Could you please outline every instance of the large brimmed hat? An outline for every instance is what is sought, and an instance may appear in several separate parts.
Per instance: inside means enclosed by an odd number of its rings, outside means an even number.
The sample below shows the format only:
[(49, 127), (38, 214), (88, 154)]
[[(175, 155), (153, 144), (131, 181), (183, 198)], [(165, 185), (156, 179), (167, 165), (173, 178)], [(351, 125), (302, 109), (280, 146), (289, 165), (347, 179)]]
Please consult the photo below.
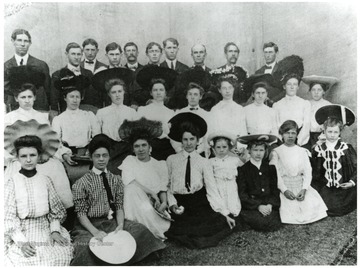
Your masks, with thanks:
[[(313, 83), (317, 83), (326, 85), (325, 91), (331, 88), (332, 86), (338, 82), (340, 80), (335, 77), (325, 76), (311, 75), (309, 76), (304, 76), (302, 79), (302, 81), (308, 85), (312, 84)], [(310, 91), (310, 88), (309, 89)]]
[(162, 127), (162, 123), (159, 121), (149, 120), (144, 117), (143, 117), (138, 120), (130, 121), (126, 119), (120, 127), (119, 131), (119, 135), (121, 139), (128, 142), (132, 144), (134, 142), (140, 137), (142, 137), (146, 138), (150, 140), (157, 138), (161, 136), (163, 131)]
[(90, 240), (89, 245), (90, 250), (100, 259), (110, 264), (122, 264), (128, 262), (134, 255), (136, 251), (136, 241), (129, 232), (122, 230), (117, 231), (119, 232), (112, 232), (105, 236), (101, 242), (94, 237)]
[(170, 126), (170, 131), (168, 135), (172, 140), (180, 142), (182, 141), (182, 137), (184, 132), (183, 128), (183, 124), (189, 123), (193, 125), (199, 132), (200, 137), (199, 138), (203, 137), (206, 133), (207, 131), (207, 124), (205, 120), (201, 117), (193, 113), (187, 112), (183, 112), (185, 113), (180, 113), (176, 115), (169, 120)]
[(231, 141), (231, 145), (234, 146), (236, 145), (236, 136), (225, 130), (219, 130), (214, 132), (213, 132), (209, 135), (207, 140), (211, 147), (212, 145), (213, 147), (213, 139), (217, 137), (223, 137), (229, 139)]
[(124, 83), (128, 86), (133, 80), (133, 73), (130, 69), (122, 68), (110, 68), (112, 69), (107, 69), (99, 72), (95, 74), (92, 78), (92, 84), (94, 88), (101, 92), (101, 91), (106, 92), (105, 86), (105, 82), (111, 79), (118, 78), (124, 81)]
[(267, 143), (271, 143), (277, 140), (277, 138), (275, 135), (265, 134), (257, 134), (255, 135), (249, 135), (238, 137), (237, 139), (240, 143), (247, 144), (251, 142), (258, 141), (263, 141)]
[(141, 69), (138, 73), (136, 77), (136, 80), (139, 85), (144, 89), (146, 88), (150, 90), (149, 86), (152, 79), (164, 79), (166, 83), (168, 88), (166, 89), (168, 90), (173, 87), (178, 74), (176, 71), (168, 68), (160, 67), (156, 65), (148, 65)]
[(300, 81), (303, 76), (304, 72), (304, 67), (303, 60), (300, 56), (294, 55), (290, 55), (292, 56), (288, 56), (283, 59), (279, 61), (276, 69), (272, 74), (277, 85), (280, 89), (284, 89), (282, 87), (282, 85), (287, 76), (295, 74), (300, 79)]
[(45, 79), (45, 75), (41, 71), (37, 69), (33, 66), (15, 66), (17, 67), (13, 67), (8, 70), (8, 76), (10, 88), (12, 93), (14, 94), (26, 84), (30, 84), (36, 87), (38, 87), (44, 84)]
[(39, 124), (36, 120), (32, 119), (32, 120), (24, 122), (25, 121), (18, 120), (11, 125), (6, 127), (4, 131), (4, 147), (11, 155), (16, 155), (14, 144), (15, 140), (23, 136), (30, 135), (38, 136), (41, 140), (42, 144), (42, 148), (41, 161), (46, 161), (55, 154), (60, 144), (59, 135), (54, 131), (51, 128), (48, 124)]
[(272, 75), (270, 74), (256, 74), (252, 75), (245, 80), (243, 86), (244, 90), (248, 92), (253, 92), (255, 84), (262, 83), (266, 86), (266, 89), (270, 90), (270, 87), (274, 87), (275, 85), (274, 79)]
[(342, 121), (344, 125), (348, 125), (348, 126), (352, 125), (355, 121), (355, 114), (352, 110), (342, 105), (334, 104), (332, 105), (327, 105), (322, 107), (317, 110), (315, 114), (315, 118), (318, 124), (321, 125), (330, 117), (337, 118)]
[(90, 78), (87, 77), (83, 75), (80, 75), (76, 76), (72, 71), (67, 68), (61, 68), (59, 76), (60, 80), (55, 80), (54, 85), (63, 95), (65, 95), (70, 92), (74, 90), (78, 90), (81, 94), (83, 96), (85, 89), (90, 86)]

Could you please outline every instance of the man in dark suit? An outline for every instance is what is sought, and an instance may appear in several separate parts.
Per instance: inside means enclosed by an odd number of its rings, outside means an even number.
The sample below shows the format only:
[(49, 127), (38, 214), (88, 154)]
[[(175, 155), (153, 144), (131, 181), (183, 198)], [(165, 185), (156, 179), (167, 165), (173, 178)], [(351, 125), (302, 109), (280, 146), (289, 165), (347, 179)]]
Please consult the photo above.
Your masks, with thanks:
[(166, 57), (164, 62), (161, 63), (160, 66), (172, 69), (178, 72), (178, 73), (182, 73), (190, 68), (176, 59), (178, 51), (179, 51), (179, 44), (177, 40), (173, 38), (167, 38), (167, 39), (163, 41), (163, 45)]
[[(68, 64), (63, 68), (57, 71), (52, 74), (51, 95), (51, 109), (60, 112), (64, 111), (66, 108), (66, 104), (62, 97), (61, 90), (59, 86), (60, 75), (60, 71), (65, 68), (69, 70), (76, 76), (81, 75), (88, 79), (84, 79), (90, 83), (92, 72), (80, 66), (82, 55), (82, 49), (80, 45), (76, 43), (72, 42), (67, 45), (65, 54), (68, 60)], [(100, 92), (98, 92), (91, 86), (86, 86), (84, 90), (84, 95), (81, 104), (86, 104), (101, 108), (103, 107)]]
[(37, 110), (42, 110), (49, 111), (50, 91), (50, 79), (49, 68), (47, 64), (43, 61), (36, 58), (28, 54), (29, 47), (31, 46), (31, 36), (29, 32), (23, 29), (17, 29), (12, 32), (11, 39), (15, 49), (15, 55), (10, 59), (4, 63), (4, 101), (8, 112), (14, 110), (18, 108), (18, 104), (15, 100), (12, 94), (8, 82), (9, 78), (9, 69), (16, 66), (25, 65), (32, 67), (38, 71), (42, 72), (45, 76), (45, 80), (43, 85), (37, 88), (36, 95), (36, 99), (33, 108)]
[(85, 40), (84, 41), (82, 45), (83, 49), (84, 59), (80, 64), (81, 67), (86, 69), (92, 72), (93, 73), (98, 69), (101, 67), (107, 67), (107, 65), (97, 60), (96, 57), (99, 50), (98, 47), (98, 43), (93, 39), (89, 38)]
[(265, 65), (263, 66), (254, 73), (257, 74), (263, 74), (267, 73), (272, 74), (276, 71), (278, 65), (276, 59), (276, 58), (278, 54), (278, 47), (275, 43), (271, 42), (270, 42), (263, 44), (263, 52), (265, 61)]
[(205, 45), (199, 44), (195, 44), (191, 49), (191, 55), (194, 61), (194, 65), (190, 68), (194, 68), (196, 66), (200, 66), (204, 71), (209, 72), (212, 70), (206, 66), (204, 62), (207, 54)]
[(139, 62), (138, 64), (137, 58), (139, 53), (138, 50), (138, 46), (133, 42), (129, 42), (125, 44), (124, 49), (124, 53), (127, 60), (127, 63), (123, 66), (126, 68), (131, 70), (135, 72), (136, 71), (143, 66)]

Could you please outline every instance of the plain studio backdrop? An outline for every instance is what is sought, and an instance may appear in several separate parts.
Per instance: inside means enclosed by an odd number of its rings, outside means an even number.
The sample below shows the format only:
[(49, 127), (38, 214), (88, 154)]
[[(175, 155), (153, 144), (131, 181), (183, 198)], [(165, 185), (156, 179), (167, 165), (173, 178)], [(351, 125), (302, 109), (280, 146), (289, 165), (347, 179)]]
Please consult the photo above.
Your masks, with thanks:
[[(340, 79), (339, 83), (326, 93), (325, 98), (331, 102), (346, 105), (356, 113), (357, 107), (357, 14), (355, 5), (343, 3), (257, 3), (253, 2), (243, 3), (236, 2), (228, 3), (119, 3), (51, 3), (5, 4), (4, 35), (4, 61), (13, 56), (14, 50), (11, 41), (11, 32), (17, 28), (23, 28), (29, 31), (32, 37), (32, 44), (28, 53), (47, 62), (50, 69), (50, 74), (66, 65), (65, 48), (68, 43), (75, 42), (81, 44), (87, 38), (94, 38), (99, 44), (98, 60), (108, 63), (105, 53), (105, 46), (111, 42), (117, 42), (123, 47), (126, 42), (133, 41), (139, 46), (139, 62), (145, 65), (148, 61), (145, 52), (146, 45), (153, 41), (160, 43), (168, 37), (175, 37), (180, 42), (178, 59), (188, 65), (192, 65), (190, 50), (193, 45), (198, 43), (206, 45), (207, 51), (206, 65), (213, 69), (225, 64), (223, 48), (228, 41), (236, 42), (240, 49), (238, 64), (252, 74), (264, 64), (262, 48), (264, 42), (274, 41), (279, 47), (278, 60), (293, 54), (298, 55), (304, 59), (305, 75), (319, 75), (334, 76)], [(357, 123), (342, 132), (343, 139), (356, 147)], [(309, 99), (308, 87), (301, 82), (299, 96)], [(125, 63), (124, 55), (121, 62)]]

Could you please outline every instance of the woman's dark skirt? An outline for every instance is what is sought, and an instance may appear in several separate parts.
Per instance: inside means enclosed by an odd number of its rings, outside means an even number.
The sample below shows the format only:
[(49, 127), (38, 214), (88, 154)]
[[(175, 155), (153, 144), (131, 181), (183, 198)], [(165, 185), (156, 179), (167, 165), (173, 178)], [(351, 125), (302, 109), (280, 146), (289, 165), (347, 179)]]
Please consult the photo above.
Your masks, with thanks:
[[(130, 265), (140, 261), (153, 252), (160, 250), (165, 248), (165, 244), (160, 240), (154, 237), (154, 236), (144, 225), (128, 220), (124, 220), (124, 230), (129, 232), (134, 238), (136, 242), (136, 251), (134, 256), (127, 262), (122, 265)], [(90, 266), (111, 265), (96, 257), (91, 251), (89, 247), (89, 243), (93, 235), (84, 228), (77, 220), (74, 230), (71, 233), (75, 250), (74, 251), (74, 257), (70, 264), (72, 266)], [(109, 220), (105, 218), (94, 218), (89, 221), (99, 230), (109, 233), (115, 230), (117, 226), (116, 219)]]
[(257, 231), (269, 232), (274, 231), (280, 229), (282, 225), (279, 213), (279, 211), (273, 210), (270, 215), (266, 216), (264, 216), (257, 210), (245, 210), (243, 208), (240, 214), (240, 218), (253, 229)]
[(165, 234), (166, 237), (179, 243), (189, 248), (203, 248), (216, 246), (220, 241), (231, 233), (231, 230), (228, 225), (225, 217), (219, 213), (213, 211), (207, 199), (205, 187), (193, 194), (183, 195), (178, 194), (174, 195), (178, 203), (178, 206), (183, 206), (185, 209), (182, 215), (171, 214), (174, 220), (171, 224), (170, 229)]
[(319, 192), (325, 203), (328, 208), (327, 212), (329, 216), (342, 216), (347, 214), (355, 210), (357, 206), (357, 195), (356, 186), (348, 189), (336, 188), (331, 188), (324, 186)]

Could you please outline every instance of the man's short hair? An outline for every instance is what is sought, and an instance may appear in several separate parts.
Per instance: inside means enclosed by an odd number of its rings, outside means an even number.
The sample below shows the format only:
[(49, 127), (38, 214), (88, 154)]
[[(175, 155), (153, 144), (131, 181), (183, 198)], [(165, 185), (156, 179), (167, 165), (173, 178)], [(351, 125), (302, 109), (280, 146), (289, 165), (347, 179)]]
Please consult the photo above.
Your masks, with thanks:
[(276, 53), (279, 51), (278, 46), (276, 44), (272, 42), (267, 42), (269, 43), (264, 43), (263, 48), (263, 50), (268, 47), (273, 47)]
[(202, 44), (196, 44), (192, 46), (191, 49), (191, 53), (193, 53), (193, 47), (197, 45), (201, 45), (204, 49), (206, 54), (206, 46)]
[(150, 50), (153, 46), (157, 46), (160, 50), (160, 52), (162, 52), (162, 48), (160, 44), (155, 42), (150, 42), (146, 47), (146, 53), (147, 55), (149, 48)]
[(177, 39), (173, 38), (168, 38), (164, 40), (163, 43), (163, 47), (165, 48), (166, 47), (166, 43), (169, 42), (170, 42), (176, 45), (177, 46), (179, 46), (179, 41), (178, 43)]
[(27, 30), (23, 29), (15, 29), (12, 33), (11, 38), (12, 40), (16, 40), (17, 36), (17, 35), (24, 34), (28, 36), (30, 42), (31, 44), (31, 36), (29, 32)]
[(230, 42), (226, 43), (226, 44), (224, 48), (224, 53), (227, 53), (228, 47), (232, 45), (236, 47), (239, 53), (240, 51), (240, 50), (238, 46), (233, 42)]
[(83, 49), (86, 45), (90, 45), (88, 44), (95, 46), (98, 50), (98, 45), (97, 41), (91, 38), (87, 38), (89, 39), (84, 40), (82, 44)]
[(201, 97), (202, 96), (203, 96), (205, 92), (205, 90), (198, 84), (194, 82), (190, 82), (188, 85), (188, 86), (185, 91), (186, 95), (188, 92), (188, 91), (194, 88), (198, 89)]
[(113, 43), (108, 44), (105, 49), (106, 53), (110, 52), (108, 51), (119, 49), (120, 53), (122, 53), (122, 49), (120, 45), (115, 42), (111, 42)]
[(75, 48), (80, 48), (82, 51), (82, 48), (78, 43), (72, 42), (67, 45), (65, 50), (67, 51), (65, 52), (69, 52), (70, 49)]
[(137, 51), (138, 51), (138, 46), (133, 42), (129, 42), (125, 44), (124, 47), (124, 51), (125, 51), (127, 47), (134, 46), (135, 46)]

